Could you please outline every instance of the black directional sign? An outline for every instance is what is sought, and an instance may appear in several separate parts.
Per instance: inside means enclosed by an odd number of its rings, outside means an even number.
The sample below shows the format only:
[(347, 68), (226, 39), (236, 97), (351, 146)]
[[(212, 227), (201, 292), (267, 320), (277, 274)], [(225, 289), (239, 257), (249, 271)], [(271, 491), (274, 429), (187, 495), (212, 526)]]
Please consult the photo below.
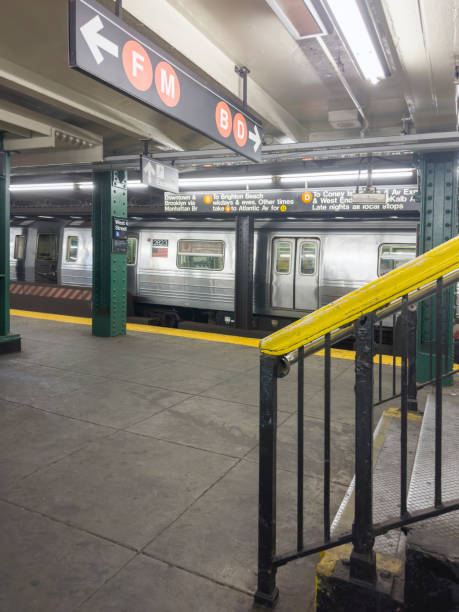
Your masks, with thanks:
[(141, 181), (148, 186), (164, 191), (178, 193), (179, 190), (178, 183), (179, 172), (175, 168), (160, 163), (146, 156), (142, 155), (140, 157)]
[(229, 148), (255, 161), (260, 161), (262, 133), (261, 126), (239, 108), (212, 90), (168, 54), (131, 28), (94, 0), (69, 0), (69, 48), (70, 66), (83, 72), (198, 131)]

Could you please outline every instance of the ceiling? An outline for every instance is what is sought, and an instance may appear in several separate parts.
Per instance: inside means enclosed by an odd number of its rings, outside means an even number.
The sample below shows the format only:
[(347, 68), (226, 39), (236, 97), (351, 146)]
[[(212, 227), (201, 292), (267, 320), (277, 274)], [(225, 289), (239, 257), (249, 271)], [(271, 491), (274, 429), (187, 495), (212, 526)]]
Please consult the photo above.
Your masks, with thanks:
[[(123, 0), (123, 19), (194, 71), (200, 78), (239, 105), (243, 84), (234, 69), (235, 65), (248, 67), (248, 111), (263, 122), (264, 142), (267, 146), (380, 137), (399, 136), (403, 130), (412, 134), (456, 131), (457, 122), (455, 78), (459, 56), (459, 0), (364, 0), (372, 16), (392, 75), (375, 85), (363, 80), (335, 32), (323, 37), (295, 41), (265, 0)], [(218, 146), (207, 138), (68, 67), (67, 4), (66, 0), (16, 0), (3, 5), (0, 26), (0, 129), (16, 154), (11, 158), (14, 167), (99, 161), (105, 157), (140, 153), (143, 149), (142, 139), (150, 139), (150, 151), (158, 152), (210, 149)], [(355, 110), (356, 102), (360, 109), (360, 126), (338, 130), (329, 123), (329, 111)], [(114, 11), (113, 0), (100, 0), (106, 7)]]

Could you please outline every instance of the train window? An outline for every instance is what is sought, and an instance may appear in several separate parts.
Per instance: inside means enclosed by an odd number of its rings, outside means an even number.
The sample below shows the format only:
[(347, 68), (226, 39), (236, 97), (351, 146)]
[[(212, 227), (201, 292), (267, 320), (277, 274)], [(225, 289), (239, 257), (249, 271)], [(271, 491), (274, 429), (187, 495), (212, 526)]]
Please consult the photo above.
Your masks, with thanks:
[(49, 260), (54, 261), (56, 260), (57, 246), (56, 234), (41, 234), (38, 236), (37, 255), (37, 260)]
[(208, 270), (212, 270), (219, 271), (224, 269), (224, 242), (213, 240), (191, 240), (187, 239), (178, 241), (177, 254), (177, 267), (182, 268)]
[(137, 245), (137, 238), (135, 237), (128, 237), (127, 256), (127, 264), (130, 265), (135, 265), (136, 263)]
[(303, 242), (301, 246), (301, 263), (300, 268), (301, 274), (306, 275), (314, 275), (316, 272), (317, 246), (316, 242)]
[(291, 258), (291, 243), (289, 242), (276, 241), (276, 272), (280, 274), (287, 274), (290, 272)]
[(400, 245), (392, 244), (386, 244), (379, 247), (378, 275), (380, 276), (412, 260), (416, 255), (416, 249), (415, 245), (398, 244)]
[(14, 259), (22, 260), (25, 256), (25, 237), (21, 235), (16, 235), (15, 237), (14, 250)]
[(75, 262), (78, 257), (78, 246), (79, 240), (77, 236), (67, 236), (66, 262)]

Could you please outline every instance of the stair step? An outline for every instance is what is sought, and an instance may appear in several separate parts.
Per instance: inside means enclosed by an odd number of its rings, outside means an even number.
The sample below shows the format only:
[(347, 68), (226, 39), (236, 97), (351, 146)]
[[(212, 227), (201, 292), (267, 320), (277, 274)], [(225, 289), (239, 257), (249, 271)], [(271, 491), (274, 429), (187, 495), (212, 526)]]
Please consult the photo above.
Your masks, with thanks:
[[(406, 543), (405, 601), (408, 610), (428, 610), (439, 612), (459, 609), (459, 510), (444, 515), (423, 521), (410, 527)], [(431, 392), (428, 397), (408, 496), (408, 510), (415, 511), (432, 506), (434, 502), (435, 413), (435, 396)], [(445, 388), (443, 394), (442, 479), (442, 497), (445, 502), (459, 497), (459, 401), (457, 382), (456, 387), (449, 390)]]
[[(434, 468), (435, 446), (435, 394), (430, 393), (427, 399), (416, 457), (408, 495), (408, 511), (415, 511), (434, 505)], [(442, 492), (443, 500), (447, 501), (459, 497), (459, 479), (458, 475), (459, 467), (459, 397), (444, 392), (442, 416), (443, 425), (442, 446)], [(423, 529), (433, 526), (446, 537), (459, 535), (459, 511), (427, 520), (422, 523)]]
[[(377, 523), (398, 517), (400, 513), (400, 429), (401, 425), (400, 410), (393, 408), (389, 408), (384, 411), (378, 423), (374, 433), (373, 452), (373, 521)], [(354, 479), (353, 479), (332, 524), (332, 534), (336, 536), (349, 530), (352, 526), (354, 507)], [(384, 535), (377, 537), (375, 543), (375, 551), (386, 555), (397, 556), (403, 549), (401, 542), (405, 535), (399, 530), (394, 530)], [(410, 474), (414, 461), (417, 443), (421, 426), (422, 414), (410, 414), (408, 432), (408, 474)]]

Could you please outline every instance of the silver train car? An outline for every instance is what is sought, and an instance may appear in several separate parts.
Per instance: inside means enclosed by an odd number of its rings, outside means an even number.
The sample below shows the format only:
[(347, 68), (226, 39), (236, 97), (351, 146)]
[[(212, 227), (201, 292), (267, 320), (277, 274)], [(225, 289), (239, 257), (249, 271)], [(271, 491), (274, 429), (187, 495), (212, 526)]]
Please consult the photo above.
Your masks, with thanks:
[[(416, 221), (396, 219), (317, 221), (309, 220), (255, 221), (253, 313), (261, 318), (266, 317), (274, 327), (278, 320), (298, 318), (371, 281), (414, 257), (416, 252)], [(235, 241), (234, 222), (193, 220), (133, 221), (129, 223), (128, 254), (128, 290), (138, 314), (174, 313), (177, 318), (196, 318), (221, 323), (231, 323), (234, 306), (235, 268)], [(11, 280), (89, 287), (92, 283), (92, 240), (90, 223), (80, 219), (75, 220), (13, 219), (11, 227), (10, 244)]]

